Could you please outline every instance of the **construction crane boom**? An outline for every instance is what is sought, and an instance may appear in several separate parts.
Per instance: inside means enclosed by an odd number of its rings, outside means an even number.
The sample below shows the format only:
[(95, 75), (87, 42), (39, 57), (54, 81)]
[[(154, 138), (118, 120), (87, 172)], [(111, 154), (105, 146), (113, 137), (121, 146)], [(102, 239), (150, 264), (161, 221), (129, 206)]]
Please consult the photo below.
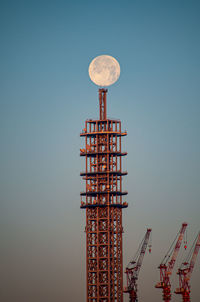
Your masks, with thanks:
[[(156, 288), (161, 288), (163, 291), (163, 301), (168, 302), (171, 300), (171, 289), (170, 276), (172, 273), (176, 260), (182, 241), (185, 231), (187, 227), (187, 223), (183, 223), (180, 230), (175, 239), (168, 252), (165, 256), (163, 260), (158, 268), (160, 269), (160, 282), (155, 285)], [(173, 247), (175, 242), (176, 242), (174, 249)]]
[(200, 248), (200, 232), (199, 232), (196, 239), (196, 242), (194, 250), (190, 263), (188, 271), (188, 278), (191, 278), (191, 275), (193, 271), (196, 261), (197, 256)]
[[(181, 294), (183, 302), (190, 302), (190, 292), (191, 292), (190, 288), (191, 288), (189, 283), (191, 278), (191, 277), (196, 261), (200, 247), (200, 231), (194, 241), (186, 260), (182, 263), (181, 267), (179, 268), (177, 273), (179, 276), (179, 289), (178, 287), (175, 291), (176, 294)], [(192, 253), (193, 250), (193, 255)]]
[[(132, 302), (136, 302), (138, 301), (137, 290), (137, 281), (138, 277), (142, 264), (143, 260), (146, 250), (150, 237), (151, 231), (151, 229), (147, 229), (146, 233), (133, 259), (131, 260), (126, 268), (126, 271), (125, 271), (127, 279), (127, 287), (124, 288), (124, 292), (129, 293), (129, 301)], [(149, 245), (149, 252), (151, 252), (151, 245)]]
[(186, 223), (183, 223), (179, 234), (178, 239), (175, 246), (171, 259), (169, 262), (167, 269), (167, 273), (170, 274), (171, 274), (174, 267), (177, 256), (180, 248), (183, 237), (186, 229), (187, 225)]

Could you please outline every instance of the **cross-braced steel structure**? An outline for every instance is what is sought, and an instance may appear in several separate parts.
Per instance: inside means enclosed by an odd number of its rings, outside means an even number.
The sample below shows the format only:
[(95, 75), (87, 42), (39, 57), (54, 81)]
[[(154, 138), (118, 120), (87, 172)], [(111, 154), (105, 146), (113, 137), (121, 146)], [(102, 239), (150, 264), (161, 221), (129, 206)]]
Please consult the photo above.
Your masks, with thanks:
[(128, 154), (121, 151), (121, 137), (128, 134), (121, 131), (121, 121), (107, 118), (107, 108), (106, 103), (107, 89), (99, 89), (99, 120), (86, 120), (85, 127), (80, 135), (81, 137), (85, 137), (85, 148), (80, 150), (80, 155), (85, 157), (85, 170), (81, 175), (86, 182), (86, 188), (85, 192), (81, 192), (81, 208), (86, 209), (86, 264), (87, 302), (123, 302), (123, 274), (122, 251), (122, 235), (123, 231), (122, 222), (122, 209), (129, 205), (122, 200), (122, 196), (128, 193), (122, 191), (122, 177), (128, 173), (122, 171), (122, 161), (121, 157)]

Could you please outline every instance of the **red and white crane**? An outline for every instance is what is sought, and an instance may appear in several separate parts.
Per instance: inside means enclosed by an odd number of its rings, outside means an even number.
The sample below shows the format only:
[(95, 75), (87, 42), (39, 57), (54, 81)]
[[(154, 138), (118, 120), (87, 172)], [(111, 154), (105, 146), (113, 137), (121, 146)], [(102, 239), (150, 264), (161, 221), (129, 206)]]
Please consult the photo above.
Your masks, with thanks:
[[(138, 301), (137, 290), (137, 281), (139, 273), (143, 260), (146, 250), (150, 238), (151, 230), (152, 229), (147, 229), (146, 233), (132, 261), (131, 260), (126, 268), (126, 271), (125, 271), (127, 279), (127, 287), (124, 288), (124, 292), (127, 293), (129, 293), (129, 301), (132, 302), (136, 302)], [(149, 243), (149, 252), (151, 252), (151, 246)]]
[(177, 274), (179, 275), (179, 289), (178, 287), (175, 291), (176, 294), (181, 294), (182, 296), (182, 301), (185, 302), (190, 302), (190, 280), (194, 267), (196, 260), (200, 247), (200, 232), (199, 232), (193, 243), (193, 244), (187, 257), (178, 270)]
[[(187, 223), (183, 223), (181, 228), (176, 237), (169, 250), (158, 268), (160, 269), (160, 282), (155, 285), (156, 288), (161, 288), (163, 291), (163, 301), (168, 302), (171, 300), (171, 288), (170, 277), (172, 273), (176, 260), (184, 235), (185, 231), (187, 227)], [(174, 246), (175, 243), (175, 248)]]

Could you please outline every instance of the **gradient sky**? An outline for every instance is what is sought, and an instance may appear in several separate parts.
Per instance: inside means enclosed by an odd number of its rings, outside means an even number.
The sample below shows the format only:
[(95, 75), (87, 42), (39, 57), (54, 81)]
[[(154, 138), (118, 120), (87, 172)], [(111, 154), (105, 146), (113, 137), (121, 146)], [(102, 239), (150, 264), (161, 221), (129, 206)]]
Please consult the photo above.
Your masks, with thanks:
[[(146, 254), (138, 283), (141, 302), (161, 302), (161, 291), (153, 287), (159, 279), (159, 272), (157, 268), (183, 222), (188, 221), (188, 239), (190, 243), (200, 229), (200, 158), (199, 130), (200, 126), (200, 74), (200, 1), (177, 0), (87, 1), (43, 1), (0, 0), (0, 143), (0, 232), (1, 236), (0, 261), (0, 301), (5, 302), (85, 302), (85, 212), (80, 209), (80, 192), (85, 186), (78, 173), (84, 169), (84, 159), (79, 157), (79, 150), (84, 144), (79, 135), (83, 128), (85, 119), (98, 117), (98, 87), (91, 82), (88, 75), (88, 67), (91, 60), (98, 55), (105, 54), (114, 56), (120, 62), (121, 74), (119, 81), (110, 87), (108, 93), (108, 116), (122, 119), (122, 127), (128, 131), (128, 136), (123, 139), (123, 148), (129, 153), (122, 165), (129, 173), (124, 182), (124, 189), (129, 191), (127, 199), (130, 208), (123, 210), (124, 240), (124, 266), (129, 262), (144, 235), (147, 227), (153, 227), (153, 241), (152, 254)], [(199, 302), (200, 254), (191, 281), (193, 302)], [(175, 271), (182, 260), (179, 256), (174, 273), (173, 290), (179, 285)], [(173, 296), (173, 302), (181, 301), (181, 296)], [(185, 254), (181, 249), (180, 256)]]

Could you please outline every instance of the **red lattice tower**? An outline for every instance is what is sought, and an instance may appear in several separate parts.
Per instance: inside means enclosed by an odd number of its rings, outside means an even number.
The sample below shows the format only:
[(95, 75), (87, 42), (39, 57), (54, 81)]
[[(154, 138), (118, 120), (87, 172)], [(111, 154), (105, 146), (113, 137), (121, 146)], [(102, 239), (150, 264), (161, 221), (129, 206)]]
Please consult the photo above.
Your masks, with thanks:
[(123, 231), (122, 222), (122, 209), (129, 205), (122, 200), (122, 196), (128, 193), (122, 191), (122, 177), (128, 173), (122, 171), (122, 161), (121, 157), (128, 154), (121, 151), (121, 137), (128, 134), (125, 132), (121, 133), (121, 121), (107, 118), (106, 97), (107, 93), (107, 89), (99, 89), (99, 108), (100, 116), (98, 120), (86, 120), (83, 132), (79, 135), (85, 138), (85, 148), (80, 150), (80, 155), (85, 157), (85, 172), (80, 174), (86, 182), (86, 191), (81, 193), (81, 208), (86, 209), (86, 266), (87, 302), (114, 302), (123, 302), (123, 272), (122, 235)]

